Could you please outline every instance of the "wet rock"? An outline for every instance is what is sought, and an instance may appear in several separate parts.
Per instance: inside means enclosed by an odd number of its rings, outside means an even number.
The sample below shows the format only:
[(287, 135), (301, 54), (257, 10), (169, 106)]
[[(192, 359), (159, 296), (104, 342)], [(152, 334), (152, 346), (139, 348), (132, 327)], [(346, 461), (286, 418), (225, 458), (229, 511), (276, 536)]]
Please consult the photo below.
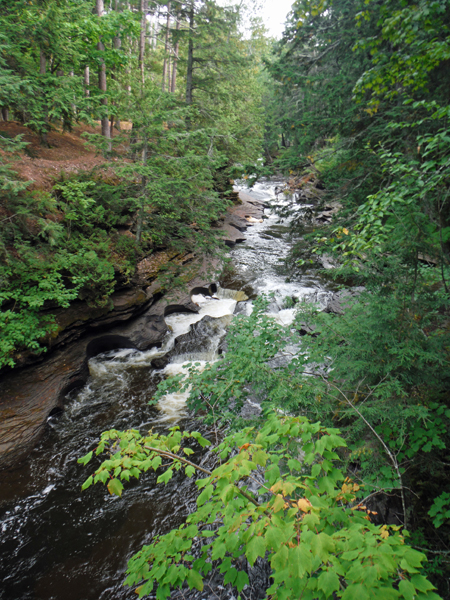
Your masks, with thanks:
[(364, 289), (364, 287), (356, 287), (337, 292), (328, 297), (326, 305), (323, 311), (327, 313), (344, 314), (346, 308), (353, 298), (358, 297)]
[(258, 557), (253, 567), (248, 564), (247, 572), (249, 577), (249, 596), (254, 600), (260, 600), (266, 597), (266, 591), (270, 586), (271, 567), (267, 560), (260, 557)]
[(155, 369), (164, 369), (169, 363), (170, 361), (170, 357), (167, 353), (166, 355), (159, 357), (156, 358), (151, 361), (151, 366)]
[(249, 225), (246, 219), (234, 214), (230, 213), (225, 217), (225, 222), (234, 227), (238, 230), (242, 232), (246, 231)]
[(217, 335), (225, 335), (225, 327), (229, 324), (231, 316), (217, 318), (206, 316), (199, 321), (191, 325), (189, 332), (181, 335), (175, 339), (173, 348), (166, 354), (151, 361), (152, 366), (157, 369), (164, 368), (177, 357), (183, 357), (186, 361), (190, 360), (189, 356), (196, 353), (211, 354), (218, 350), (217, 343)]
[(226, 354), (226, 353), (228, 350), (228, 344), (225, 338), (219, 343), (218, 350), (217, 348), (218, 355)]
[(306, 335), (310, 335), (316, 338), (318, 334), (319, 333), (315, 332), (316, 328), (316, 326), (307, 324), (306, 322), (301, 322), (300, 325), (300, 329), (298, 329), (299, 334), (302, 336)]
[(244, 242), (247, 239), (241, 234), (239, 234), (237, 229), (230, 225), (225, 222), (221, 227), (221, 229), (225, 234), (223, 238), (223, 242), (229, 247), (231, 247), (238, 243)]
[(387, 494), (380, 493), (370, 499), (365, 503), (367, 508), (371, 511), (370, 516), (370, 521), (376, 525), (381, 525), (385, 524), (392, 525), (404, 525), (404, 519), (401, 498), (394, 494), (387, 495)]
[(338, 314), (340, 315), (344, 314), (344, 310), (342, 304), (342, 299), (336, 294), (332, 294), (334, 295), (330, 298), (329, 298), (325, 308), (324, 307), (323, 312), (328, 313)]
[(316, 213), (315, 220), (317, 224), (327, 224), (331, 223), (333, 218), (336, 213), (338, 213), (342, 206), (339, 202), (334, 202), (325, 206), (320, 212)]
[(322, 264), (323, 268), (328, 269), (337, 268), (335, 267), (339, 266), (337, 261), (332, 257), (328, 255), (323, 255), (317, 258)]

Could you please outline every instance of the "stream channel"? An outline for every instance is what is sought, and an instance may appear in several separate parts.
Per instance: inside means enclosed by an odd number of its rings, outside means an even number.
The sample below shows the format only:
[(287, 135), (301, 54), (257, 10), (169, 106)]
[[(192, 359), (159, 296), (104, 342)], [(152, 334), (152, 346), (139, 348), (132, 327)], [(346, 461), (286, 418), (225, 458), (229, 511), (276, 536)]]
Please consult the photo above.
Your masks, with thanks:
[[(111, 496), (101, 483), (81, 493), (81, 485), (93, 469), (77, 464), (77, 459), (90, 451), (102, 431), (114, 428), (165, 431), (176, 423), (186, 429), (199, 429), (208, 437), (206, 429), (186, 413), (183, 395), (168, 395), (158, 407), (148, 405), (159, 381), (168, 373), (180, 372), (183, 363), (191, 360), (204, 361), (217, 359), (217, 350), (234, 312), (251, 312), (252, 298), (261, 293), (274, 293), (269, 311), (280, 323), (287, 325), (292, 322), (294, 308), (283, 308), (286, 296), (326, 301), (330, 289), (315, 272), (287, 281), (281, 267), (291, 244), (288, 220), (281, 221), (270, 208), (265, 208), (265, 218), (248, 229), (245, 242), (231, 248), (232, 267), (214, 297), (194, 296), (192, 300), (201, 306), (200, 314), (173, 314), (165, 317), (170, 329), (161, 349), (154, 348), (143, 352), (128, 349), (109, 352), (89, 360), (90, 377), (84, 388), (68, 395), (63, 413), (49, 418), (45, 433), (26, 461), (0, 475), (0, 599), (5, 600), (122, 600), (136, 598), (134, 591), (122, 585), (128, 559), (153, 537), (180, 525), (195, 505), (196, 488), (192, 481), (179, 474), (166, 486), (157, 484), (155, 475), (146, 475), (141, 481), (127, 484), (121, 498)], [(156, 371), (150, 361), (172, 348), (176, 337), (189, 331), (191, 325), (206, 316), (215, 317), (196, 327), (196, 335), (189, 350), (173, 357), (165, 369)], [(256, 184), (248, 193), (255, 199), (270, 202), (276, 201), (275, 188), (283, 183), (273, 180)], [(250, 299), (237, 303), (235, 291), (242, 290)]]

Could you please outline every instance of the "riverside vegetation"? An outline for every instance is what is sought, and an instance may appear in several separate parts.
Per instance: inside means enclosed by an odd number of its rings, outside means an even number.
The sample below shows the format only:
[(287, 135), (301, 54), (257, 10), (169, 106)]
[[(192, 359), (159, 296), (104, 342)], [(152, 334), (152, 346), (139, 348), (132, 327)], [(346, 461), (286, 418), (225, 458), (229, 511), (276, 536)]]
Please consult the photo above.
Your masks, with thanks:
[[(238, 32), (238, 11), (202, 1), (169, 5), (116, 3), (112, 11), (85, 1), (0, 3), (3, 36), (0, 41), (1, 106), (34, 130), (45, 145), (47, 132), (58, 123), (69, 129), (76, 121), (102, 120), (102, 135), (92, 139), (106, 156), (123, 153), (112, 182), (83, 174), (60, 180), (51, 192), (29, 192), (2, 159), (2, 364), (13, 366), (15, 352), (39, 348), (53, 321), (41, 311), (80, 297), (103, 303), (120, 279), (131, 277), (137, 257), (162, 247), (207, 249), (214, 247), (210, 226), (227, 205), (222, 184), (235, 173), (247, 170), (249, 179), (281, 170), (290, 176), (293, 204), (317, 180), (324, 189), (323, 202), (338, 201), (343, 207), (330, 225), (305, 233), (309, 245), (294, 245), (288, 264), (295, 275), (327, 254), (337, 266), (328, 273), (339, 281), (365, 288), (357, 298), (349, 299), (343, 315), (328, 314), (300, 304), (294, 325), (283, 329), (265, 314), (266, 298), (256, 300), (253, 314), (234, 318), (224, 358), (201, 371), (191, 364), (189, 376), (164, 380), (155, 399), (170, 389), (190, 388), (189, 407), (210, 421), (217, 456), (215, 469), (207, 470), (191, 455), (211, 443), (199, 434), (172, 429), (168, 434), (108, 431), (81, 463), (96, 463), (84, 486), (106, 483), (111, 494), (122, 495), (124, 482), (155, 469), (162, 484), (178, 469), (195, 478), (201, 493), (186, 524), (152, 541), (129, 561), (127, 582), (143, 597), (153, 592), (161, 599), (182, 585), (200, 590), (210, 569), (218, 569), (232, 592), (247, 598), (248, 569), (258, 558), (268, 561), (271, 571), (268, 598), (396, 598), (431, 600), (449, 596), (450, 487), (448, 483), (449, 411), (449, 157), (448, 107), (450, 10), (447, 1), (296, 0), (281, 41), (269, 44), (256, 21), (245, 37)], [(399, 504), (397, 524), (378, 523), (370, 501), (384, 496)], [(249, 394), (261, 403), (263, 413), (250, 424), (239, 417), (242, 403)], [(145, 44), (149, 26), (146, 16), (162, 9), (168, 18), (164, 27), (151, 22), (156, 44)], [(111, 126), (126, 119), (134, 124), (126, 142)], [(6, 152), (23, 150), (23, 140), (1, 137)], [(132, 221), (132, 238), (119, 235), (119, 226)], [(99, 87), (89, 85), (89, 69), (100, 72)], [(249, 168), (262, 150), (266, 159)], [(293, 225), (301, 231), (306, 223), (299, 218)], [(313, 335), (299, 339), (306, 326)]]

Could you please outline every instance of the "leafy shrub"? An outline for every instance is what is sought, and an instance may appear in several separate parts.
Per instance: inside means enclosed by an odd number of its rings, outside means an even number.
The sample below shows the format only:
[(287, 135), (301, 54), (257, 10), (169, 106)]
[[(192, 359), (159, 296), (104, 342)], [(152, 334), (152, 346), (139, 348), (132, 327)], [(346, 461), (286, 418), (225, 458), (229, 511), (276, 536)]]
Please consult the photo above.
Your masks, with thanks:
[[(195, 482), (201, 492), (197, 499), (197, 508), (179, 528), (156, 538), (129, 561), (127, 582), (142, 598), (155, 590), (157, 599), (167, 598), (172, 588), (181, 587), (186, 582), (189, 587), (203, 590), (203, 580), (216, 564), (225, 582), (240, 593), (249, 582), (248, 575), (240, 566), (244, 555), (252, 567), (258, 557), (267, 560), (271, 568), (271, 583), (267, 596), (278, 599), (299, 598), (314, 600), (337, 598), (348, 600), (371, 597), (440, 600), (432, 584), (420, 573), (425, 556), (408, 545), (397, 527), (372, 525), (360, 503), (355, 505), (354, 491), (360, 487), (349, 480), (335, 464), (339, 457), (335, 450), (346, 446), (337, 429), (326, 428), (303, 417), (279, 417), (272, 412), (259, 432), (249, 428), (227, 437), (215, 450), (220, 464), (211, 473), (189, 460), (194, 451), (187, 445), (193, 438), (203, 446), (210, 445), (199, 433), (181, 432), (177, 426), (166, 436), (153, 433), (143, 437), (136, 431), (121, 432), (113, 430), (104, 433), (95, 451), (97, 455), (107, 452), (109, 456), (84, 483), (83, 490), (98, 482), (107, 483), (111, 494), (122, 495), (123, 482), (150, 470), (159, 471), (158, 482), (168, 483), (174, 472), (183, 469), (188, 477), (206, 475)], [(199, 551), (193, 552), (193, 540), (204, 540)], [(91, 452), (78, 461), (86, 465), (94, 456)], [(257, 492), (250, 491), (249, 484), (256, 484)]]

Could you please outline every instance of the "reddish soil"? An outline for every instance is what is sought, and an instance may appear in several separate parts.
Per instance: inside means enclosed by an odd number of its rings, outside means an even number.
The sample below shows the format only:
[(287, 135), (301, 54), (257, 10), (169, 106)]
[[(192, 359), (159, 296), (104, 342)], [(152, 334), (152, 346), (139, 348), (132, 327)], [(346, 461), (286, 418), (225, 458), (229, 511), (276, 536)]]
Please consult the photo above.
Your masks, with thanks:
[(19, 123), (12, 121), (10, 122), (0, 122), (0, 133), (4, 132), (12, 137), (24, 133), (23, 141), (29, 142), (26, 151), (17, 156), (6, 155), (3, 151), (1, 158), (10, 165), (22, 180), (31, 182), (28, 190), (34, 190), (38, 189), (49, 191), (56, 180), (60, 177), (61, 173), (72, 173), (85, 170), (89, 171), (96, 167), (103, 176), (113, 176), (111, 161), (117, 161), (117, 158), (107, 160), (91, 145), (81, 135), (85, 133), (100, 133), (100, 127), (93, 127), (85, 125), (75, 127), (71, 133), (54, 130), (48, 134), (49, 147), (45, 147), (40, 144), (38, 136)]

